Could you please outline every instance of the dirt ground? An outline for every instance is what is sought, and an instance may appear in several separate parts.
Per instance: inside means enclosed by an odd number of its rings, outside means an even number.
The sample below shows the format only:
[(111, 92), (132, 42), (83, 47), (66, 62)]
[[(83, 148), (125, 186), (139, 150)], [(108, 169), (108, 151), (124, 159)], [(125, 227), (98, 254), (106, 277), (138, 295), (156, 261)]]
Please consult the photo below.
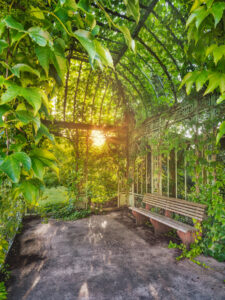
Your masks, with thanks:
[(9, 300), (62, 300), (85, 299), (97, 300), (106, 299), (189, 299), (225, 299), (225, 263), (219, 263), (212, 259), (201, 257), (212, 269), (205, 269), (187, 260), (176, 261), (177, 249), (168, 249), (169, 237), (155, 237), (151, 228), (145, 225), (137, 227), (128, 212), (120, 211), (98, 216), (92, 216), (86, 219), (68, 222), (51, 220), (46, 224), (41, 223), (41, 219), (31, 219), (26, 221), (22, 233), (18, 235), (8, 258), (11, 270), (11, 277), (8, 288)]

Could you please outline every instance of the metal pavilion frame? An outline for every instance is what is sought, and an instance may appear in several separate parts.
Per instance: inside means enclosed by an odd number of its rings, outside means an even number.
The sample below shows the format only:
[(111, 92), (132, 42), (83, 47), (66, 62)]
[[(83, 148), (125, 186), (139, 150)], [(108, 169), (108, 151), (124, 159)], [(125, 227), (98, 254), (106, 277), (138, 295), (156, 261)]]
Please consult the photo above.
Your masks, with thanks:
[[(166, 166), (166, 170), (164, 186), (164, 190), (163, 192), (162, 180), (163, 176), (162, 163), (163, 158), (152, 145), (151, 149), (147, 149), (145, 155), (141, 155), (137, 154), (133, 162), (132, 176), (133, 180), (130, 190), (128, 200), (124, 187), (120, 186), (120, 190), (124, 198), (131, 206), (142, 199), (145, 193), (156, 193), (174, 197), (187, 199), (188, 195), (187, 168), (187, 163), (185, 153), (183, 153), (183, 188), (184, 194), (179, 196), (178, 187), (178, 169), (180, 169), (178, 158), (179, 151), (174, 148), (174, 159), (172, 167), (174, 170), (174, 178), (175, 190), (171, 196), (170, 186), (171, 153), (164, 157), (164, 166)], [(216, 96), (212, 96), (206, 98), (196, 99), (185, 103), (179, 104), (163, 114), (150, 118), (143, 123), (140, 127), (133, 131), (131, 138), (131, 143), (130, 148), (135, 146), (142, 137), (147, 138), (157, 137), (161, 131), (175, 124), (185, 124), (186, 121), (197, 120), (200, 118), (207, 120), (212, 120), (219, 115), (223, 115), (225, 109), (225, 105), (219, 106), (216, 103)], [(216, 159), (216, 157), (211, 158), (207, 155), (207, 160), (211, 161)], [(208, 175), (206, 174), (206, 180), (208, 183)], [(202, 176), (204, 176), (204, 170), (202, 170)]]

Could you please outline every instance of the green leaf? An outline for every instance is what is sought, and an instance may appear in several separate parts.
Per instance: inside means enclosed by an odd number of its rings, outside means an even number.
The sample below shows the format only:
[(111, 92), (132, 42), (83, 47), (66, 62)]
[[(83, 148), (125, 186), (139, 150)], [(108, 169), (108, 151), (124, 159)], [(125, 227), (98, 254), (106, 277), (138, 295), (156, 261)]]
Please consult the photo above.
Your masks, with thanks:
[(42, 180), (44, 175), (45, 169), (44, 164), (38, 159), (33, 157), (32, 159), (31, 157), (32, 164), (32, 168), (34, 172), (35, 176), (41, 180)]
[(208, 11), (203, 8), (205, 7), (200, 7), (200, 8), (197, 14), (196, 15), (196, 20), (195, 22), (197, 30), (205, 18), (209, 15), (209, 12)]
[(5, 80), (5, 79), (1, 74), (0, 77), (0, 88), (3, 84), (4, 86)]
[(217, 135), (216, 142), (216, 144), (218, 144), (220, 140), (225, 134), (225, 120), (220, 126), (219, 131)]
[(55, 163), (55, 162), (52, 161), (47, 159), (42, 158), (41, 160), (43, 164), (51, 169), (56, 172), (57, 176), (59, 176), (59, 170)]
[(196, 79), (196, 90), (199, 91), (200, 91), (203, 86), (207, 80), (208, 78), (208, 73), (205, 69), (204, 71), (200, 71), (199, 74)]
[(45, 19), (43, 12), (37, 7), (35, 7), (31, 5), (30, 8), (31, 6), (31, 15), (38, 19), (43, 20)]
[(28, 171), (30, 170), (31, 166), (31, 161), (29, 157), (26, 153), (22, 152), (17, 152), (15, 153), (10, 155), (5, 158), (3, 162), (0, 166), (0, 168), (3, 172), (7, 174), (10, 179), (15, 183), (18, 183), (20, 178), (21, 167), (21, 163), (22, 164), (25, 170)]
[(214, 61), (216, 65), (220, 59), (224, 56), (225, 56), (225, 45), (220, 45), (222, 46), (216, 47), (215, 47), (213, 51)]
[(96, 20), (94, 15), (90, 14), (86, 14), (86, 16), (85, 20), (87, 24), (88, 24), (91, 29), (92, 30), (96, 25)]
[(61, 56), (65, 58), (65, 49), (66, 45), (64, 40), (60, 38), (56, 38), (58, 39), (55, 39), (54, 44), (54, 51), (56, 55)]
[[(11, 67), (6, 63), (4, 61), (0, 61), (0, 64), (6, 69), (10, 70), (11, 72)], [(1, 75), (0, 78), (2, 77)], [(0, 80), (0, 82), (1, 82), (1, 81)]]
[(59, 0), (61, 6), (63, 6), (64, 5), (66, 0)]
[(2, 54), (4, 50), (4, 49), (8, 47), (8, 43), (4, 40), (0, 39), (0, 54)]
[(22, 88), (14, 84), (10, 86), (9, 86), (7, 90), (3, 95), (2, 93), (1, 102), (0, 104), (4, 104), (11, 101), (20, 94), (20, 88)]
[(225, 99), (225, 92), (224, 94), (220, 96), (217, 100), (217, 104), (218, 104), (222, 103)]
[(52, 52), (51, 57), (51, 59), (52, 63), (53, 63), (58, 75), (61, 79), (63, 82), (66, 73), (67, 71), (67, 62), (66, 58), (65, 58), (60, 55), (55, 54), (57, 53)]
[(186, 27), (188, 27), (195, 19), (195, 23), (197, 30), (205, 18), (209, 15), (209, 10), (208, 12), (205, 8), (205, 6), (201, 6), (199, 7), (193, 11), (193, 12), (189, 17), (186, 23)]
[(186, 23), (186, 27), (190, 26), (190, 25), (194, 20), (196, 17), (196, 13), (195, 12), (191, 14), (188, 19)]
[(18, 31), (20, 31), (24, 32), (24, 28), (22, 24), (18, 22), (11, 16), (6, 16), (4, 20), (4, 24), (5, 23), (7, 27), (14, 29)]
[(18, 183), (20, 178), (20, 172), (21, 168), (20, 167), (20, 163), (12, 156), (14, 155), (10, 155), (5, 158), (3, 163), (0, 165), (0, 169), (5, 173), (6, 173), (11, 180), (15, 183)]
[(33, 204), (36, 202), (39, 196), (39, 187), (35, 185), (33, 180), (31, 179), (32, 180), (27, 180), (22, 183), (20, 187), (24, 197), (26, 200)]
[(208, 0), (206, 1), (207, 9), (209, 9), (211, 7), (214, 1), (215, 0)]
[(206, 56), (207, 56), (213, 52), (216, 47), (218, 47), (217, 44), (213, 44), (209, 46), (206, 51)]
[(37, 134), (35, 138), (35, 143), (38, 143), (42, 137), (42, 136), (46, 136), (49, 140), (54, 141), (54, 137), (51, 133), (50, 135), (48, 128), (45, 125), (41, 124), (39, 129), (38, 130)]
[(95, 36), (99, 34), (100, 28), (97, 24), (92, 30), (91, 33), (94, 37)]
[(86, 50), (88, 53), (90, 57), (91, 62), (93, 63), (94, 59), (95, 59), (96, 53), (95, 45), (92, 39), (91, 33), (87, 31), (80, 29), (78, 30), (76, 30), (74, 34), (79, 41)]
[(133, 16), (133, 17), (137, 24), (138, 23), (140, 18), (140, 14), (139, 1), (135, 0), (124, 0), (125, 6), (126, 4), (127, 11), (127, 15), (129, 16)]
[(20, 143), (16, 142), (15, 144), (10, 144), (10, 148), (9, 146), (10, 151), (17, 152), (21, 152), (22, 148), (27, 145), (25, 144), (27, 143)]
[(11, 41), (11, 45), (12, 45), (20, 39), (24, 34), (24, 32), (17, 31), (15, 30), (11, 30), (10, 33)]
[(70, 9), (77, 10), (77, 5), (75, 0), (66, 0), (64, 6), (65, 7)]
[(87, 13), (91, 12), (91, 7), (89, 1), (90, 0), (80, 0), (77, 5), (77, 9), (78, 8), (84, 11), (85, 12), (89, 12)]
[[(186, 91), (188, 95), (190, 94), (191, 90), (192, 87), (194, 83), (198, 77), (199, 75), (199, 71), (192, 71), (194, 72), (189, 72), (188, 75), (187, 73), (183, 79), (179, 88), (181, 88), (185, 83), (186, 85)], [(202, 82), (201, 78), (198, 83), (198, 88), (200, 88)]]
[(44, 70), (46, 74), (46, 76), (48, 76), (50, 60), (51, 51), (49, 47), (42, 47), (38, 46), (35, 48), (35, 52), (38, 58), (40, 64)]
[(14, 159), (15, 159), (20, 163), (21, 163), (26, 171), (29, 171), (31, 167), (31, 160), (29, 156), (24, 152), (17, 152), (11, 155), (11, 157), (12, 155)]
[(4, 32), (5, 28), (5, 23), (1, 22), (0, 23), (0, 38)]
[(6, 112), (10, 111), (10, 107), (7, 105), (1, 105), (0, 108), (0, 125), (1, 127), (4, 123), (3, 119), (2, 118)]
[(204, 94), (205, 95), (212, 92), (218, 87), (220, 88), (221, 95), (222, 94), (223, 94), (225, 90), (225, 73), (215, 72), (211, 72), (208, 77), (209, 81), (209, 83), (207, 89)]
[(30, 152), (30, 156), (33, 157), (35, 157), (41, 160), (44, 159), (50, 160), (52, 161), (56, 161), (56, 159), (53, 153), (47, 150), (41, 148), (37, 148), (35, 149)]
[(40, 109), (42, 101), (42, 95), (39, 89), (37, 88), (24, 88), (20, 86), (14, 85), (16, 84), (12, 84), (8, 87), (7, 91), (2, 95), (1, 102), (1, 104), (4, 104), (11, 101), (15, 98), (19, 96), (20, 96), (24, 97), (29, 104), (34, 108), (34, 113), (36, 114), (39, 109)]
[(129, 30), (125, 25), (118, 26), (120, 25), (116, 25), (117, 28), (123, 33), (126, 43), (131, 50), (135, 53), (136, 51), (136, 47), (135, 42), (132, 38)]
[(36, 70), (35, 70), (28, 65), (24, 64), (18, 64), (13, 67), (12, 68), (12, 73), (16, 76), (20, 78), (20, 73), (23, 72), (28, 72), (33, 74), (40, 78), (40, 73)]
[(225, 3), (223, 2), (215, 2), (212, 6), (210, 10), (211, 14), (213, 15), (215, 22), (215, 28), (217, 25), (220, 21), (223, 15), (223, 11), (225, 10)]
[(40, 27), (31, 27), (28, 31), (29, 35), (33, 41), (37, 43), (39, 46), (44, 47), (46, 46), (48, 41), (49, 41), (49, 36), (47, 32), (42, 30)]
[(96, 51), (100, 57), (101, 60), (105, 66), (111, 66), (109, 67), (114, 68), (113, 61), (112, 57), (108, 49), (103, 46), (97, 41), (93, 42), (95, 43)]
[(34, 117), (32, 113), (26, 110), (18, 110), (20, 111), (16, 111), (16, 116), (22, 123), (26, 125), (30, 123), (31, 122), (33, 122), (37, 127), (38, 129), (40, 126), (40, 118), (38, 116)]
[(59, 173), (59, 170), (57, 166), (56, 165), (56, 159), (54, 155), (54, 154), (47, 150), (39, 148), (36, 148), (30, 152), (30, 155), (31, 159), (35, 158), (39, 160), (43, 163), (43, 165), (50, 168), (56, 172), (58, 176)]
[(23, 88), (21, 95), (22, 96), (26, 99), (29, 104), (34, 108), (34, 113), (36, 114), (40, 108), (41, 107), (42, 99), (42, 95), (39, 89), (37, 88)]
[(48, 113), (49, 111), (49, 100), (46, 94), (43, 90), (40, 90), (40, 92), (42, 96), (42, 102), (45, 107)]

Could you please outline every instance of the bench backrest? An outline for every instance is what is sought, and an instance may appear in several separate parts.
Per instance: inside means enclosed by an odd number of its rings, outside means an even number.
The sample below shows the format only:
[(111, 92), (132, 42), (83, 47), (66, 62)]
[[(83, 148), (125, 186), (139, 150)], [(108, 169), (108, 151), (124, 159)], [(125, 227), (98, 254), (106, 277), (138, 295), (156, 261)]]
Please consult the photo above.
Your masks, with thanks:
[(176, 198), (174, 198), (163, 196), (158, 194), (154, 194), (146, 193), (143, 198), (143, 202), (151, 206), (164, 209), (168, 211), (183, 215), (192, 218), (202, 221), (205, 217), (205, 213), (206, 205), (201, 204), (188, 201)]

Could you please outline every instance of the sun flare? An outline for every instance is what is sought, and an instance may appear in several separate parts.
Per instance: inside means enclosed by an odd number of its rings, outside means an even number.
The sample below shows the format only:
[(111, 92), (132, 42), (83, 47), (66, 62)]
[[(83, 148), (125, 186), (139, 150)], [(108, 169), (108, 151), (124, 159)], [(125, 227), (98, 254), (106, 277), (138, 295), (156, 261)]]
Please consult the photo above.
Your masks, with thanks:
[(93, 143), (94, 146), (99, 147), (103, 146), (105, 143), (106, 139), (104, 135), (101, 131), (95, 130), (93, 130), (91, 134), (91, 136)]

